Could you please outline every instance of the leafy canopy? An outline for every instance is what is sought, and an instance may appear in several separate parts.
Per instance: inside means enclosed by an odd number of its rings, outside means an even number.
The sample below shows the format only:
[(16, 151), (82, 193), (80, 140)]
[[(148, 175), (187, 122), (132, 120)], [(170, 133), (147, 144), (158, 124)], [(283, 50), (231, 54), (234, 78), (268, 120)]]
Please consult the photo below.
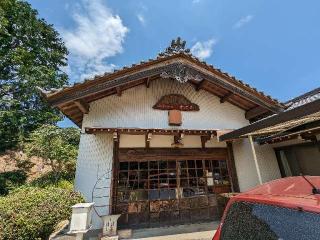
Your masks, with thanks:
[(14, 146), (18, 143), (20, 138), (27, 136), (33, 130), (43, 124), (53, 124), (60, 120), (62, 116), (57, 110), (50, 108), (48, 104), (41, 100), (40, 95), (36, 90), (36, 86), (44, 88), (58, 88), (66, 84), (68, 80), (67, 75), (62, 71), (63, 67), (67, 65), (67, 50), (57, 31), (43, 19), (38, 18), (38, 12), (32, 8), (27, 2), (19, 0), (1, 0), (0, 3), (0, 151)]
[(77, 154), (77, 150), (80, 138), (80, 131), (75, 128), (60, 128), (56, 126), (50, 125), (44, 125), (31, 133), (29, 140), (25, 145), (25, 151), (29, 157), (33, 156), (37, 156), (42, 158), (46, 163), (50, 165), (55, 176), (57, 181), (64, 171), (72, 171), (75, 165)]

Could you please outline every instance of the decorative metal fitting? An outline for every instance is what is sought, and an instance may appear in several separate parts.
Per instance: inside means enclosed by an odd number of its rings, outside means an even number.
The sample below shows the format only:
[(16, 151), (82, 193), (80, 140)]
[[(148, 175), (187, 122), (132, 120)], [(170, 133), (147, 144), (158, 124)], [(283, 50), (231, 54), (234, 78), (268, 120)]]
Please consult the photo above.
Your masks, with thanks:
[(175, 79), (179, 82), (181, 83), (185, 83), (190, 80), (192, 80), (201, 81), (202, 79), (199, 74), (192, 73), (186, 66), (181, 63), (180, 63), (174, 68), (170, 69), (167, 71), (160, 74), (161, 77), (164, 78), (171, 78)]

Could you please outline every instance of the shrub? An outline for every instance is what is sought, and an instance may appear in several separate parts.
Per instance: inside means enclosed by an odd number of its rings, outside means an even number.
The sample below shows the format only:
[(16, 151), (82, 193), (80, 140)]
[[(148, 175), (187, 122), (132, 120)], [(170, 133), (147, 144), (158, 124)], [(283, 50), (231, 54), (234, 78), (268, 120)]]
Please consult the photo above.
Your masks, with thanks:
[(72, 190), (73, 186), (74, 176), (74, 172), (69, 172), (65, 171), (61, 173), (60, 174), (58, 179), (57, 180), (56, 175), (54, 172), (50, 171), (51, 172), (48, 172), (30, 182), (29, 185), (37, 187), (47, 188), (45, 187), (51, 186), (60, 187), (60, 182), (68, 182), (72, 185), (71, 188)]
[(15, 190), (5, 197), (0, 197), (0, 240), (24, 240), (47, 239), (54, 229), (55, 225), (62, 220), (70, 218), (72, 210), (71, 206), (84, 200), (79, 193), (74, 192), (71, 190), (54, 187), (42, 188), (28, 186)]
[(12, 171), (0, 173), (0, 196), (8, 194), (10, 190), (23, 184), (26, 182), (27, 176), (25, 172), (21, 170), (15, 170), (13, 171)]

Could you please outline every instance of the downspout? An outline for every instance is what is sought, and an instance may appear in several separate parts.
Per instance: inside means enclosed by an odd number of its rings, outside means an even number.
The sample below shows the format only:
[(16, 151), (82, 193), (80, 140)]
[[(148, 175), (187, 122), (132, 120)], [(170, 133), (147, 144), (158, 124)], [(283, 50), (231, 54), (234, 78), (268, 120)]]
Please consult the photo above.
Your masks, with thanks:
[(254, 160), (256, 168), (259, 181), (260, 186), (263, 182), (262, 181), (261, 174), (258, 161), (257, 158), (256, 151), (255, 149), (253, 140), (252, 135), (250, 135), (248, 136), (249, 140), (252, 150)]

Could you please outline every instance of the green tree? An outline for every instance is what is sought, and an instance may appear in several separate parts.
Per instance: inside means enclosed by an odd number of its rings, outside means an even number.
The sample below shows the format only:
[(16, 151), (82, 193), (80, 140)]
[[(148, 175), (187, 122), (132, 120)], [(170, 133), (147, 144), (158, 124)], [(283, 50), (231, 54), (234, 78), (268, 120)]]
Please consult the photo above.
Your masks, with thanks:
[(68, 172), (72, 172), (75, 168), (75, 164), (77, 155), (77, 151), (80, 138), (80, 131), (75, 128), (60, 128), (56, 126), (50, 125), (44, 125), (32, 132), (30, 135), (29, 141), (24, 145), (26, 153), (29, 157), (33, 156), (37, 156), (42, 158), (45, 162), (51, 166), (55, 182), (57, 182), (62, 174), (67, 171)]
[(56, 110), (51, 108), (46, 102), (42, 101), (40, 95), (36, 89), (36, 85), (43, 88), (59, 88), (68, 82), (67, 76), (62, 69), (67, 63), (67, 50), (57, 31), (43, 19), (38, 18), (38, 12), (31, 7), (27, 2), (19, 0), (1, 0), (0, 3), (0, 151), (13, 147), (33, 130), (39, 126), (45, 124), (54, 124), (61, 119), (62, 115)]

